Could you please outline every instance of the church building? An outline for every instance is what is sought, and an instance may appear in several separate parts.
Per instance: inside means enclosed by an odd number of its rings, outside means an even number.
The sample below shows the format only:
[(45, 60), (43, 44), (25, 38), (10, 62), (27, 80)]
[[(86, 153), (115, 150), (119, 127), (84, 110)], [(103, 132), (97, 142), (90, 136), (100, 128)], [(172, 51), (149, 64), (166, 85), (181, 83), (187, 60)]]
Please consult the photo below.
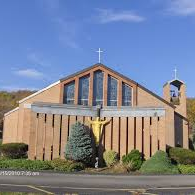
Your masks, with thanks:
[(176, 78), (166, 83), (163, 88), (163, 98), (157, 95), (138, 83), (102, 64), (98, 63), (90, 67), (66, 77), (35, 93), (19, 101), (19, 106), (4, 115), (3, 143), (23, 142), (29, 145), (29, 159), (50, 160), (61, 157), (64, 158), (64, 153), (69, 134), (71, 130), (71, 125), (79, 121), (91, 128), (89, 121), (97, 117), (109, 121), (104, 127), (102, 133), (100, 143), (102, 153), (106, 150), (112, 150), (117, 151), (120, 157), (128, 153), (133, 149), (137, 149), (144, 154), (146, 159), (152, 156), (158, 150), (166, 151), (166, 147), (171, 147), (180, 146), (184, 148), (188, 148), (188, 129), (188, 123), (186, 111), (186, 87), (184, 82)]

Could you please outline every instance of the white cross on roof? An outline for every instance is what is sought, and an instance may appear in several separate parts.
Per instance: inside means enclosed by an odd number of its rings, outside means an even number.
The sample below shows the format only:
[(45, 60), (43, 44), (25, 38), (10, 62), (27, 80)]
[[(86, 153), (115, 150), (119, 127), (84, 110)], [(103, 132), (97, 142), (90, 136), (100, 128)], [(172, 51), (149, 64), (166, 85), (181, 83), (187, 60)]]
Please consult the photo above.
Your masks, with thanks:
[(98, 52), (99, 54), (99, 64), (101, 61), (101, 53), (103, 52), (99, 47), (99, 50), (95, 52)]

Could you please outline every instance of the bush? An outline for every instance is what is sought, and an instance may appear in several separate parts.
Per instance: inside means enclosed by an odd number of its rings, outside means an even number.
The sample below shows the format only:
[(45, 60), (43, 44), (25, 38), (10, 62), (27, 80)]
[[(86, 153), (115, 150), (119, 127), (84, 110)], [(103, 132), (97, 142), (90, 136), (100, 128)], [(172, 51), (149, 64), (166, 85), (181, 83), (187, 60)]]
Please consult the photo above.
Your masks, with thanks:
[(140, 172), (143, 173), (151, 174), (155, 173), (162, 174), (167, 174), (165, 173), (172, 174), (170, 173), (174, 174), (179, 173), (177, 166), (172, 165), (171, 162), (171, 161), (166, 152), (162, 151), (157, 151), (151, 158), (144, 162), (142, 166), (141, 167)]
[(110, 169), (110, 173), (121, 174), (127, 174), (129, 171), (128, 167), (120, 163), (117, 163)]
[(2, 139), (0, 139), (0, 157), (1, 155), (1, 149), (2, 143)]
[(117, 152), (111, 150), (109, 151), (105, 151), (103, 154), (103, 158), (105, 162), (106, 166), (110, 167), (117, 163), (119, 160)]
[(22, 170), (41, 171), (39, 170), (55, 170), (59, 171), (68, 172), (79, 171), (84, 169), (84, 164), (71, 161), (56, 159), (52, 161), (45, 161), (35, 160), (17, 159), (1, 159), (0, 162), (0, 169), (5, 169), (5, 168), (9, 169)]
[(84, 169), (84, 165), (80, 162), (75, 162), (67, 160), (59, 159), (53, 159), (55, 160), (51, 161), (51, 164), (54, 170), (68, 172), (79, 171)]
[(85, 164), (89, 164), (91, 163), (92, 155), (92, 141), (89, 134), (88, 134), (87, 130), (84, 125), (79, 122), (75, 123), (77, 124), (72, 125), (72, 129), (71, 129), (69, 138), (65, 150), (65, 157), (66, 159), (84, 163)]
[(179, 168), (180, 173), (185, 174), (195, 174), (195, 165), (180, 165), (182, 164), (178, 165), (178, 170)]
[(35, 161), (23, 159), (2, 159), (4, 160), (0, 160), (0, 168), (16, 169), (17, 171), (18, 169), (25, 170), (51, 170), (52, 168), (50, 161), (41, 161), (37, 160)]
[(143, 161), (142, 162), (142, 157), (141, 153), (137, 150), (133, 150), (128, 154), (123, 156), (122, 159), (123, 164), (129, 167), (129, 170), (134, 171), (139, 170), (141, 166)]
[(9, 143), (7, 144), (2, 144), (1, 147), (1, 152), (4, 157), (14, 159), (25, 158), (27, 157), (28, 145), (27, 145), (23, 143)]
[(195, 162), (195, 153), (194, 151), (182, 148), (174, 147), (176, 148), (170, 148), (169, 153), (170, 158), (175, 162), (179, 164), (186, 164), (184, 165), (190, 164), (194, 164)]

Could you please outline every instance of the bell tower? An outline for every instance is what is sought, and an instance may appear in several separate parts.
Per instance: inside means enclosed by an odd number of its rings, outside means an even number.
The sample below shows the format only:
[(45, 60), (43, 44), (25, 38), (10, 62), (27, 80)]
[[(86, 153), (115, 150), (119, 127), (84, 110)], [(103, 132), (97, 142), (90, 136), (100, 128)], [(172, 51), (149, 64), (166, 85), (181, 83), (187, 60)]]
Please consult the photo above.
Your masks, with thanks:
[(176, 112), (185, 117), (187, 117), (186, 92), (186, 86), (184, 82), (180, 80), (175, 77), (175, 79), (166, 83), (164, 86), (163, 91), (163, 95), (165, 100), (173, 104), (176, 108)]

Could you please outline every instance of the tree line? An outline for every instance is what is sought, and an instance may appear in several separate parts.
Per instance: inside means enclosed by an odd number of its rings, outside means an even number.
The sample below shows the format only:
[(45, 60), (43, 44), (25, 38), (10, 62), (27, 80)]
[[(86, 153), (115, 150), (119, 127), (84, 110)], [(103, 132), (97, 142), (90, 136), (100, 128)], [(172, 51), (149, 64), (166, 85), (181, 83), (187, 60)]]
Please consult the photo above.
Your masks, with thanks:
[(35, 93), (32, 91), (24, 90), (21, 90), (14, 92), (0, 91), (0, 131), (4, 130), (3, 129), (3, 117), (5, 113), (17, 107), (18, 105), (18, 101), (28, 96), (33, 93)]

